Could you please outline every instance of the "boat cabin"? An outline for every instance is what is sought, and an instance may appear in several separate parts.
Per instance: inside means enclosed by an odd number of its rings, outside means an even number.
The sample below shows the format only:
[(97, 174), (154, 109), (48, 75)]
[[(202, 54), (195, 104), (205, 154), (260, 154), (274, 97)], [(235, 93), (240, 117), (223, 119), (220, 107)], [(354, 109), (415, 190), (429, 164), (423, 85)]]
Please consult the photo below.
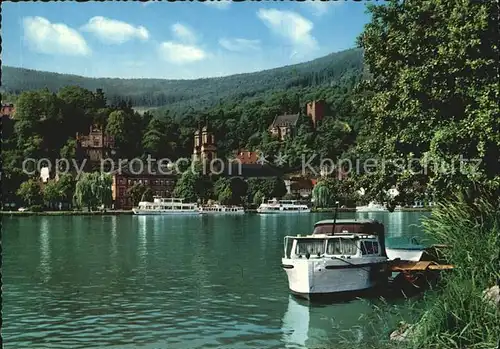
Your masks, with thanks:
[(285, 258), (313, 258), (333, 256), (339, 256), (347, 258), (356, 258), (366, 256), (386, 256), (384, 227), (382, 223), (374, 220), (339, 219), (337, 220), (326, 220), (320, 221), (315, 224), (311, 235), (301, 236), (301, 235), (285, 237)]
[(308, 236), (285, 237), (285, 258), (291, 259), (310, 258), (336, 257), (347, 258), (359, 258), (367, 256), (383, 256), (381, 248), (377, 236), (371, 235), (341, 235), (335, 236), (327, 235), (319, 236), (314, 237)]

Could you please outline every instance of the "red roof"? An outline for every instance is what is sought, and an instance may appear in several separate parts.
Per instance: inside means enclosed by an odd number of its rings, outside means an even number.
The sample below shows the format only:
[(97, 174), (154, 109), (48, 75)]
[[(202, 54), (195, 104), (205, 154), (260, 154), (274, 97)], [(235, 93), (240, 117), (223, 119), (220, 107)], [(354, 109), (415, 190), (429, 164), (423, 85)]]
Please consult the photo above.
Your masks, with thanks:
[(258, 153), (259, 152), (254, 152), (245, 150), (241, 150), (236, 157), (242, 164), (256, 164), (259, 158)]

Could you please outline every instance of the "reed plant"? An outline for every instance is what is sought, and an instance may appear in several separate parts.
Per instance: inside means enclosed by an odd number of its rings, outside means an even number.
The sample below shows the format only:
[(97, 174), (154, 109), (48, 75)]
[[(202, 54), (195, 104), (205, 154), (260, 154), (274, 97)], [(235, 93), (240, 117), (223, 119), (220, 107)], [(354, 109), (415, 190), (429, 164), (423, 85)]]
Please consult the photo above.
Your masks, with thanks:
[[(363, 319), (365, 326), (369, 327), (374, 335), (361, 341), (354, 340), (353, 336), (346, 336), (342, 344), (334, 347), (346, 348), (356, 342), (357, 347), (380, 349), (450, 349), (455, 348), (466, 349), (499, 349), (500, 331), (500, 307), (485, 300), (483, 291), (497, 284), (500, 277), (500, 201), (498, 197), (485, 194), (478, 199), (471, 200), (462, 195), (457, 195), (454, 199), (443, 202), (436, 206), (429, 217), (424, 218), (422, 223), (426, 236), (435, 243), (449, 246), (443, 252), (444, 259), (455, 267), (452, 271), (443, 271), (438, 285), (417, 298), (409, 298), (402, 302), (378, 302), (374, 314)], [(398, 324), (411, 323), (406, 341), (389, 341), (389, 334), (396, 329)]]
[(500, 312), (498, 306), (485, 301), (483, 292), (490, 287), (496, 285), (500, 277), (500, 209), (499, 198), (485, 193), (472, 201), (459, 194), (454, 201), (441, 202), (423, 222), (424, 231), (437, 243), (450, 246), (443, 251), (445, 259), (454, 266), (453, 271), (444, 273), (441, 288), (425, 295), (423, 302), (427, 307), (416, 327), (413, 340), (413, 347), (425, 348), (497, 348), (500, 334)]

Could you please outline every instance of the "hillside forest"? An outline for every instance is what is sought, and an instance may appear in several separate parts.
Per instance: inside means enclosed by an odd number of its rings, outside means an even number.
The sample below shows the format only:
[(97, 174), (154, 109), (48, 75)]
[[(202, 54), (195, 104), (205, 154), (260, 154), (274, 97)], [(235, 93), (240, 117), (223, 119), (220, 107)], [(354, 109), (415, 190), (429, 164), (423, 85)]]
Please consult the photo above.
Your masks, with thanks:
[[(311, 164), (318, 168), (321, 158), (352, 161), (375, 159), (386, 160), (384, 170), (360, 171), (339, 182), (334, 176), (322, 178), (316, 187), (314, 195), (347, 201), (355, 198), (357, 189), (365, 188), (364, 200), (387, 201), (386, 190), (396, 186), (401, 193), (392, 204), (409, 204), (416, 199), (439, 200), (461, 189), (473, 196), (483, 190), (498, 190), (500, 183), (498, 167), (500, 141), (498, 103), (498, 48), (493, 4), (468, 2), (459, 5), (427, 2), (406, 2), (368, 7), (373, 18), (358, 39), (358, 48), (330, 55), (307, 63), (255, 73), (199, 80), (93, 79), (4, 67), (2, 83), (5, 94), (3, 102), (15, 102), (16, 110), (15, 119), (3, 118), (2, 152), (4, 201), (42, 205), (57, 199), (71, 201), (77, 196), (83, 204), (86, 191), (103, 186), (96, 178), (86, 177), (87, 185), (77, 184), (70, 177), (50, 194), (39, 193), (33, 180), (21, 172), (23, 158), (78, 158), (75, 135), (87, 132), (92, 124), (101, 125), (116, 141), (117, 157), (130, 159), (137, 157), (170, 158), (191, 157), (194, 131), (207, 122), (214, 131), (219, 157), (228, 157), (240, 149), (260, 151), (271, 157), (280, 153), (286, 156), (286, 168), (300, 168), (302, 158), (316, 155)], [(221, 179), (211, 190), (196, 191), (202, 199), (251, 200), (270, 193), (282, 194), (282, 184), (249, 183), (247, 196)], [(270, 135), (268, 128), (275, 116), (284, 113), (300, 113), (300, 118), (293, 136), (280, 141)], [(314, 128), (305, 113), (306, 102), (323, 99), (328, 105), (328, 115)], [(179, 180), (179, 184), (205, 182), (203, 178)], [(142, 113), (135, 111), (136, 106), (158, 108)], [(102, 203), (110, 195), (101, 189)], [(178, 192), (195, 192), (181, 187)], [(230, 190), (241, 193), (228, 195)]]

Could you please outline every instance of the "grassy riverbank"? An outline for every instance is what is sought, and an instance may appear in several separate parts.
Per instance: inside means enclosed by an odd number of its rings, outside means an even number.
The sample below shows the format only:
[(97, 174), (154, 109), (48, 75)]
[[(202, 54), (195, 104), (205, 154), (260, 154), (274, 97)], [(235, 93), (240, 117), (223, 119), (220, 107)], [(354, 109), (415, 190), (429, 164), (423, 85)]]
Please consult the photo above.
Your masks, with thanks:
[[(441, 282), (435, 289), (428, 291), (419, 299), (409, 299), (399, 306), (387, 305), (380, 308), (379, 317), (371, 322), (375, 330), (380, 332), (380, 340), (375, 343), (368, 343), (363, 347), (380, 349), (391, 348), (415, 348), (436, 349), (467, 348), (490, 349), (497, 348), (500, 334), (500, 310), (498, 306), (485, 301), (483, 292), (496, 284), (500, 274), (500, 206), (497, 198), (485, 196), (480, 200), (476, 200), (473, 204), (460, 197), (455, 201), (442, 204), (434, 208), (430, 217), (424, 220), (424, 230), (436, 243), (450, 245), (449, 249), (444, 250), (444, 258), (455, 267), (453, 271), (443, 273)], [(394, 317), (399, 315), (401, 319), (413, 323), (408, 326), (406, 340), (402, 341), (389, 341), (389, 335), (395, 330)]]

